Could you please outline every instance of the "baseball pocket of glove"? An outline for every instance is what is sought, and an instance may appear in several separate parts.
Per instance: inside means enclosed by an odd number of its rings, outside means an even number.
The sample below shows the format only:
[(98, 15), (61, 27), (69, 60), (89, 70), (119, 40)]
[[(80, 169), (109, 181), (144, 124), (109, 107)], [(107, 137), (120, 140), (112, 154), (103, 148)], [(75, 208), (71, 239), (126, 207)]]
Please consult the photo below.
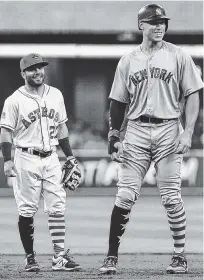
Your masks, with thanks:
[(81, 179), (81, 172), (78, 166), (78, 165), (77, 161), (75, 157), (71, 156), (72, 157), (68, 157), (66, 162), (63, 164), (62, 169), (62, 181), (63, 187), (73, 191), (80, 185)]

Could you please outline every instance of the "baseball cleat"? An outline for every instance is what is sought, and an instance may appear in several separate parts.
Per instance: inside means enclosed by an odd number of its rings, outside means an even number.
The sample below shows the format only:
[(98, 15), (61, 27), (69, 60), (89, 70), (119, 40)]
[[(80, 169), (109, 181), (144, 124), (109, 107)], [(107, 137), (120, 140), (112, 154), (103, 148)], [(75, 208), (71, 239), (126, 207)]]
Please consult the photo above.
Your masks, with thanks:
[(102, 267), (100, 268), (100, 272), (103, 274), (115, 274), (117, 269), (117, 265), (118, 259), (116, 256), (107, 256), (104, 260)]
[(39, 272), (40, 269), (35, 257), (36, 253), (35, 252), (32, 254), (26, 254), (25, 265), (25, 270), (28, 272)]
[(61, 254), (60, 253), (57, 257), (53, 256), (52, 263), (52, 267), (53, 271), (77, 271), (81, 269), (80, 265), (76, 263), (71, 259), (73, 258), (69, 255), (69, 251), (68, 249), (65, 253)]
[(187, 261), (185, 255), (181, 254), (182, 255), (176, 254), (178, 255), (173, 255), (172, 259), (172, 263), (170, 264), (166, 270), (168, 274), (183, 274), (188, 272)]

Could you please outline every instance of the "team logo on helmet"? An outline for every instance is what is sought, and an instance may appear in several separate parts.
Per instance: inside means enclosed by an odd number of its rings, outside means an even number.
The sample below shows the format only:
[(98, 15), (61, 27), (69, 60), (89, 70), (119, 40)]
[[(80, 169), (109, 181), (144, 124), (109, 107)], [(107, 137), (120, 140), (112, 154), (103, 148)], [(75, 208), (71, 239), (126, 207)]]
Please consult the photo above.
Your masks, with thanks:
[(163, 14), (162, 13), (162, 12), (158, 7), (156, 10), (156, 14), (159, 15)]
[(33, 55), (32, 58), (37, 59), (38, 59), (38, 55)]

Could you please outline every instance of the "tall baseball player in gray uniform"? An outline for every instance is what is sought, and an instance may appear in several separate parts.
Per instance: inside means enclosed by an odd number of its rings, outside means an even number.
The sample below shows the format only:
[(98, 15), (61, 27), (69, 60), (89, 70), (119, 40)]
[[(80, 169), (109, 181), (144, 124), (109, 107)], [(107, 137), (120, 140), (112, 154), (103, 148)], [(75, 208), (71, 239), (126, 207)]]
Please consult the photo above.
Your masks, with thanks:
[[(13, 177), (13, 188), (19, 215), (19, 219), (18, 223), (21, 240), (26, 254), (25, 265), (26, 271), (39, 271), (39, 266), (36, 260), (35, 253), (33, 249), (34, 233), (34, 216), (37, 211), (41, 194), (43, 195), (45, 212), (48, 212), (48, 225), (52, 241), (54, 252), (52, 267), (53, 270), (64, 270), (71, 271), (79, 269), (80, 266), (71, 259), (67, 251), (64, 250), (65, 232), (65, 220), (64, 216), (66, 203), (66, 187), (72, 190), (79, 186), (81, 174), (76, 161), (73, 155), (70, 146), (68, 136), (68, 130), (66, 125), (67, 117), (63, 96), (59, 90), (44, 83), (45, 73), (44, 67), (49, 64), (38, 54), (29, 54), (21, 59), (20, 64), (21, 73), (22, 77), (25, 81), (25, 85), (19, 88), (5, 100), (0, 122), (1, 132), (1, 146), (4, 159), (4, 170), (6, 178)], [(62, 168), (56, 151), (56, 145), (59, 145), (67, 158), (67, 161)], [(12, 141), (15, 147), (14, 163), (12, 160), (11, 155)]]
[[(160, 5), (150, 4), (141, 8), (138, 15), (138, 25), (143, 34), (143, 42), (132, 51), (121, 58), (117, 67), (110, 95), (110, 128), (108, 136), (109, 142), (109, 150), (112, 160), (119, 162), (118, 181), (118, 191), (111, 218), (109, 238), (109, 248), (108, 253), (100, 269), (101, 273), (116, 273), (119, 245), (129, 219), (131, 209), (140, 195), (140, 190), (144, 177), (148, 170), (152, 161), (154, 162), (157, 176), (157, 185), (159, 189), (162, 203), (166, 211), (167, 217), (173, 240), (173, 255), (171, 264), (167, 268), (167, 273), (187, 273), (187, 261), (185, 255), (185, 240), (186, 218), (183, 201), (181, 197), (181, 166), (183, 154), (187, 152), (191, 146), (192, 136), (199, 109), (199, 98), (198, 91), (204, 86), (192, 58), (180, 48), (170, 43), (163, 41), (163, 37), (168, 27), (169, 19), (166, 15), (164, 10)], [(127, 119), (128, 119), (127, 129), (124, 140), (120, 143), (120, 129), (123, 121), (126, 105), (128, 105)], [(179, 121), (182, 111), (183, 104), (185, 104), (185, 127), (183, 131)]]

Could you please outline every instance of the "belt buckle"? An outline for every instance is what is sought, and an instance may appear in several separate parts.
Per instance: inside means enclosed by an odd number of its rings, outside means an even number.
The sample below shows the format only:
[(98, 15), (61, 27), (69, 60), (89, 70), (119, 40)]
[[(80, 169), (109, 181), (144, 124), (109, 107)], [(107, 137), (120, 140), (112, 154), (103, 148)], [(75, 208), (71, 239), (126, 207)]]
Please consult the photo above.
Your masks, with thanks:
[(39, 152), (39, 156), (43, 158), (47, 158), (46, 157), (51, 155), (51, 151), (47, 151), (49, 152)]
[(39, 152), (39, 156), (43, 158), (47, 157), (45, 156), (47, 155), (41, 152)]

